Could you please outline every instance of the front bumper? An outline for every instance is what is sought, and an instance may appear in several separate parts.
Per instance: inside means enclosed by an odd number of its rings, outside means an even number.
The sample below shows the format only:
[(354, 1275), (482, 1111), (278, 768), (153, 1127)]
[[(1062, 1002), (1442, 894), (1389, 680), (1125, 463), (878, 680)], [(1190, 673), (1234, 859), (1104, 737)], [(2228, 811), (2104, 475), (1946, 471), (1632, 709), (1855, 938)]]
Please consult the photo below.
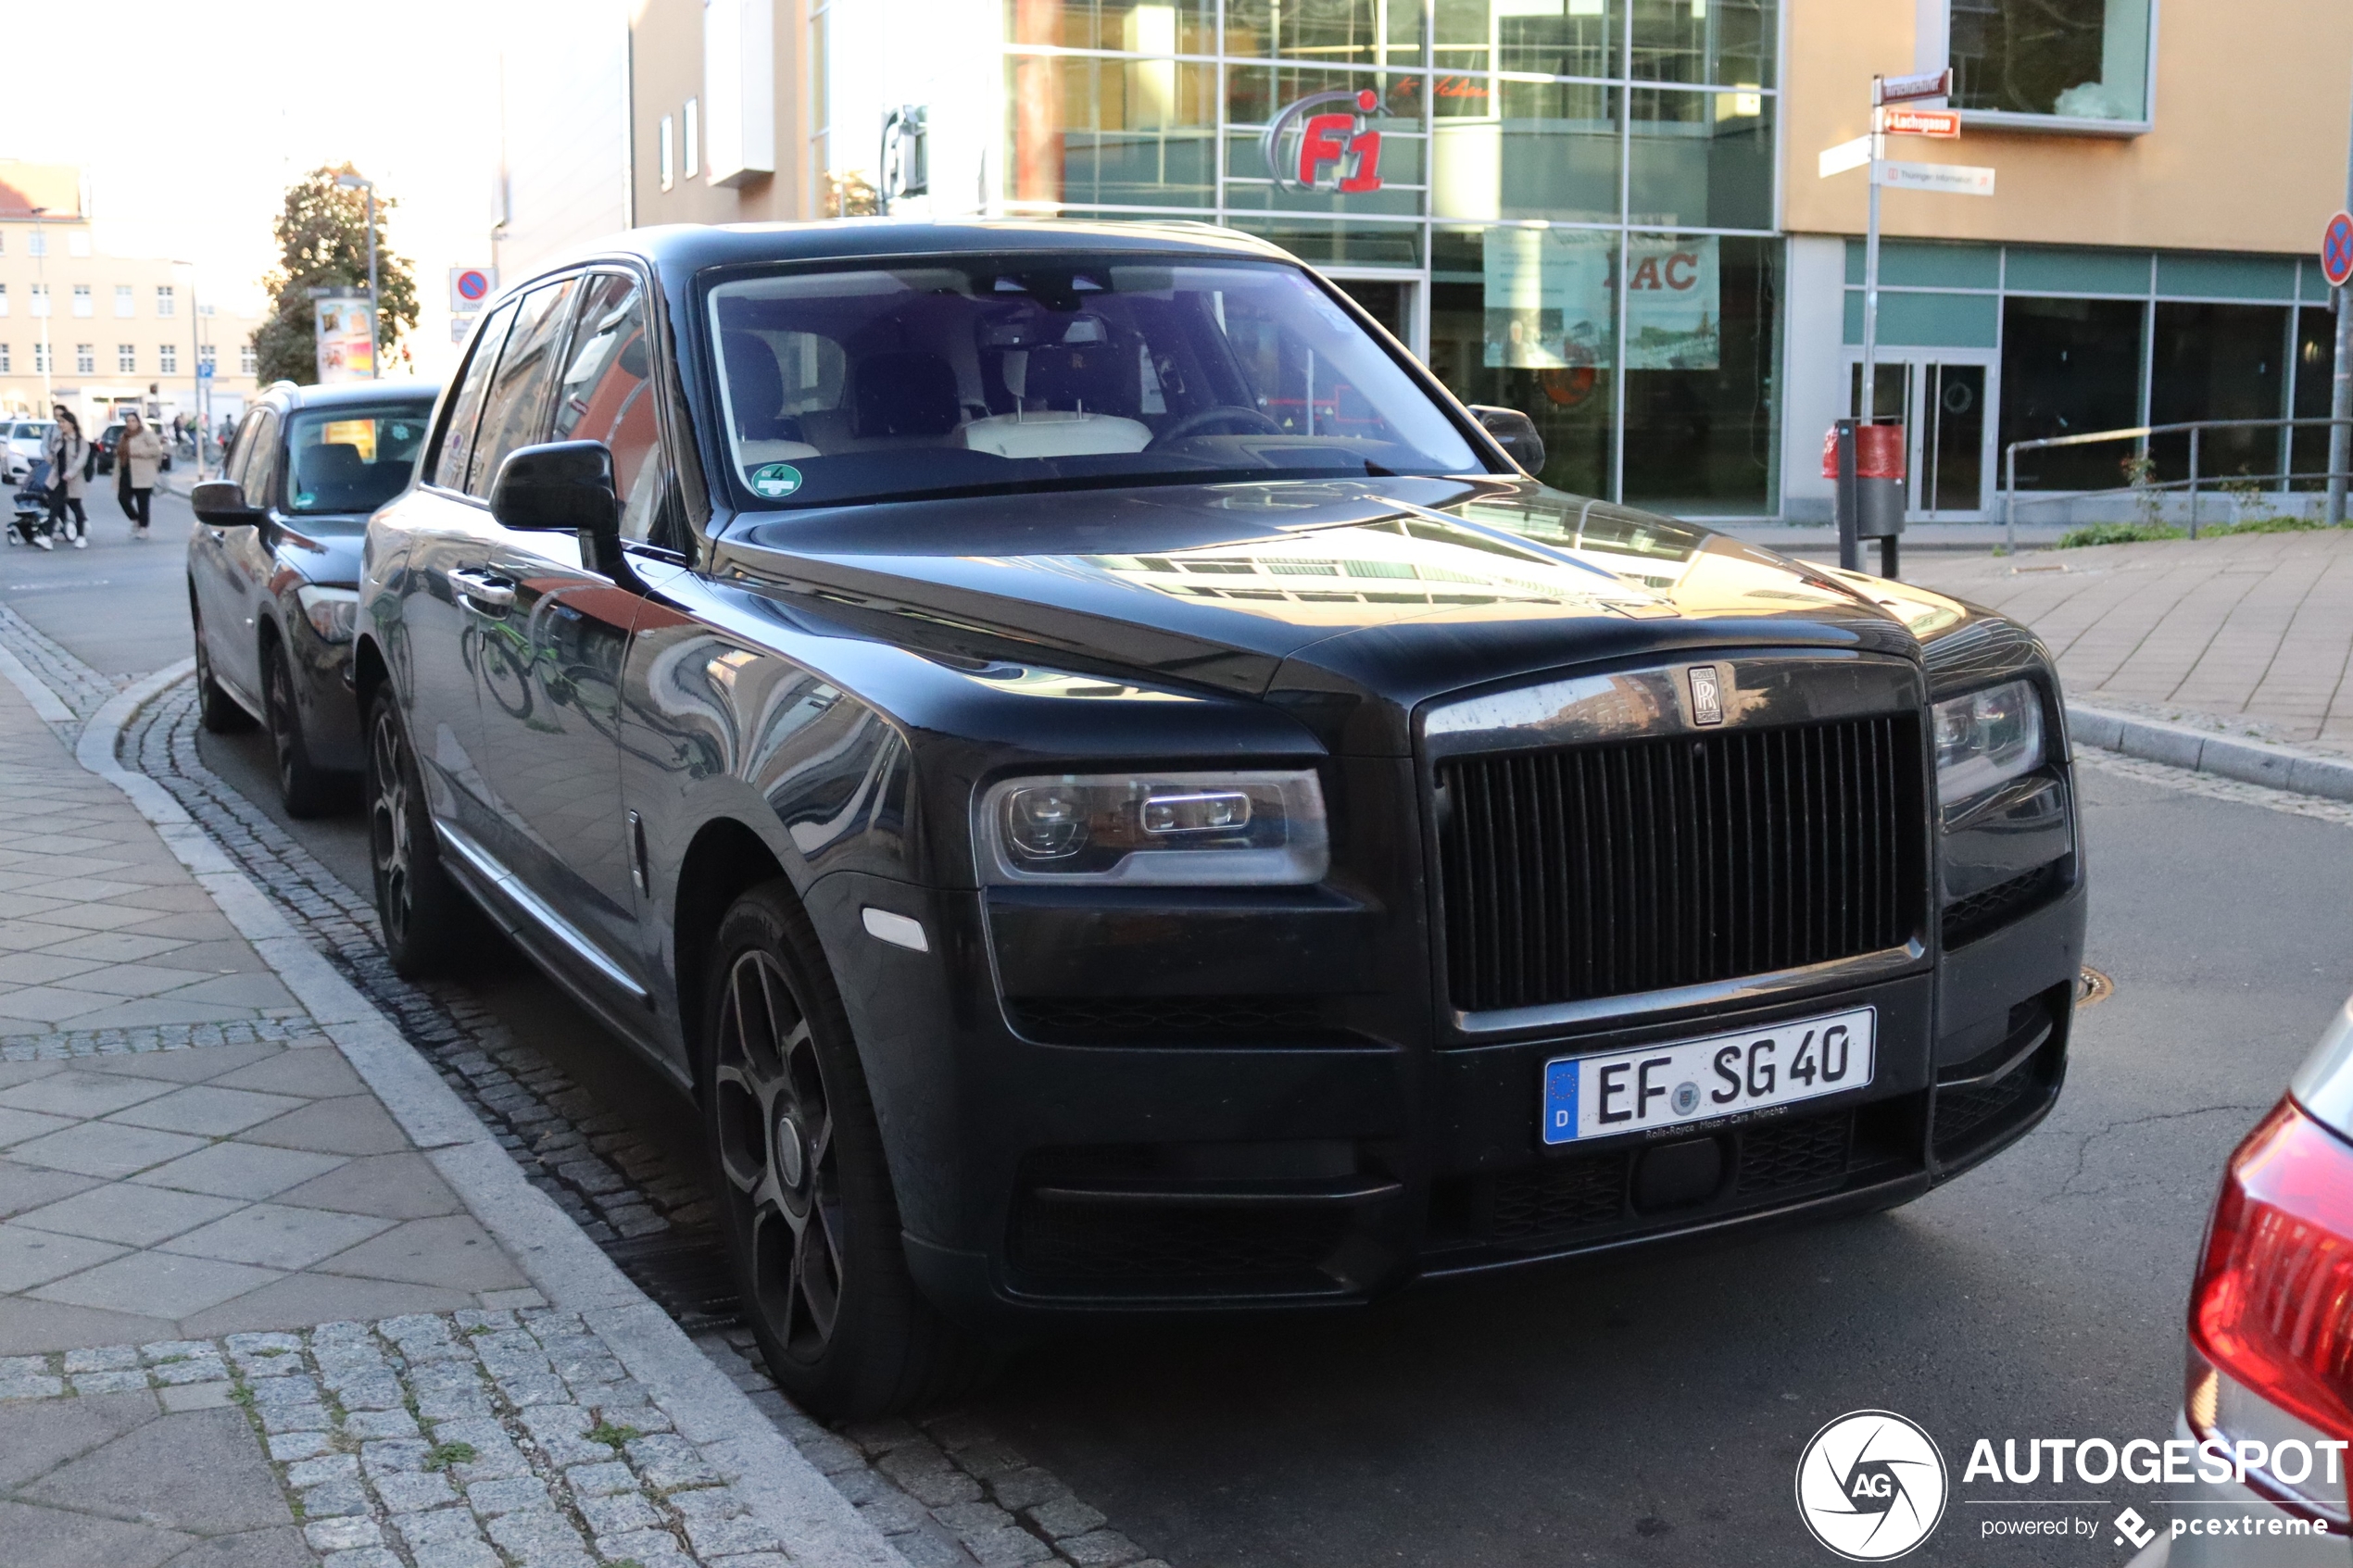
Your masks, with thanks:
[[(845, 872), (810, 890), (819, 930), (851, 933), (832, 951), (887, 1138), (912, 1271), (941, 1308), (975, 1325), (1005, 1329), (1075, 1316), (1346, 1307), (1418, 1282), (1690, 1241), (1901, 1204), (2008, 1146), (2045, 1115), (2063, 1081), (2085, 909), (2079, 883), (1993, 934), (1879, 984), (1487, 1044), (1435, 1047), (1426, 997), (1390, 995), (1390, 1008), (1274, 1006), (1265, 991), (1278, 983), (1376, 993), (1380, 975), (1408, 972), (1420, 928), (1342, 905), (1271, 924), (1228, 911), (1172, 942), (1167, 916), (1074, 925), (1061, 952), (1131, 966), (1125, 1003), (1055, 1015), (1000, 1001), (1024, 988), (995, 942), (982, 895), (937, 894)], [(1538, 1082), (1548, 1058), (1754, 1027), (1867, 1005), (1880, 1010), (1877, 1081), (1868, 1089), (1673, 1135), (1547, 1151), (1539, 1143)], [(858, 936), (862, 906), (909, 914), (938, 935), (946, 964)], [(1179, 1012), (1201, 1019), (1197, 1039), (1118, 1037)], [(1254, 988), (1246, 998), (1201, 994), (1208, 972)]]

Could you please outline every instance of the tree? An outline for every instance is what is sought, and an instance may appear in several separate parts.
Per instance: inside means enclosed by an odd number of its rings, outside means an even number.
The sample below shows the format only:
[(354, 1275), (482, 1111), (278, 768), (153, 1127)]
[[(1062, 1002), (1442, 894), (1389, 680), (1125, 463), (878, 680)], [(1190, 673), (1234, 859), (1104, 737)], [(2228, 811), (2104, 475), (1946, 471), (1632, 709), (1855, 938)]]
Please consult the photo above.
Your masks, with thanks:
[[(308, 384), (317, 379), (313, 288), (346, 288), (363, 294), (368, 279), (366, 191), (337, 186), (337, 176), (357, 171), (347, 164), (316, 169), (289, 188), (273, 231), (281, 251), (281, 264), (261, 281), (273, 297), (271, 311), (255, 335), (260, 382), (265, 385), (280, 379)], [(389, 210), (397, 201), (378, 192), (376, 199), (379, 362), (389, 364), (402, 334), (418, 321), (418, 305), (411, 262), (389, 250), (383, 232)]]

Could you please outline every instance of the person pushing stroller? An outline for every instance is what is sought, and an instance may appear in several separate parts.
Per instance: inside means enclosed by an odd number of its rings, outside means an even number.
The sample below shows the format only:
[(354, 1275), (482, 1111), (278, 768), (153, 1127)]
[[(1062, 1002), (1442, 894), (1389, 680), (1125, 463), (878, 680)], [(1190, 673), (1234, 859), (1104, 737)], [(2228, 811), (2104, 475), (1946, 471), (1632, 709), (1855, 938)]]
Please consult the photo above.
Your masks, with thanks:
[(49, 529), (31, 541), (44, 549), (54, 548), (53, 537), (70, 514), (74, 548), (87, 548), (88, 521), (83, 500), (86, 471), (92, 465), (93, 452), (75, 415), (62, 405), (54, 407), (55, 424), (44, 443), (44, 455), (50, 461)]

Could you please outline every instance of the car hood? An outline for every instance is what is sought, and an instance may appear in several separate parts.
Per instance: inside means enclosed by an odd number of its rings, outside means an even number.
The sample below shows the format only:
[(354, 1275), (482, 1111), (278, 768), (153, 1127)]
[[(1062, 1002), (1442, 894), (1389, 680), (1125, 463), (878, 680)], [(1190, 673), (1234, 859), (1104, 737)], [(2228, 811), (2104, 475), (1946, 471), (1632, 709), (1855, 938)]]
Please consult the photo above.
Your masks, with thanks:
[(1606, 659), (1766, 646), (1890, 654), (1913, 659), (1948, 601), (1914, 603), (1700, 527), (1520, 482), (1405, 478), (1346, 482), (1292, 481), (995, 495), (738, 517), (722, 530), (713, 571), (797, 602), (804, 614), (947, 657), (1015, 661), (1203, 687), (1279, 702), (1296, 712), (1337, 749), (1394, 753), (1407, 748), (1412, 709), (1438, 695)]

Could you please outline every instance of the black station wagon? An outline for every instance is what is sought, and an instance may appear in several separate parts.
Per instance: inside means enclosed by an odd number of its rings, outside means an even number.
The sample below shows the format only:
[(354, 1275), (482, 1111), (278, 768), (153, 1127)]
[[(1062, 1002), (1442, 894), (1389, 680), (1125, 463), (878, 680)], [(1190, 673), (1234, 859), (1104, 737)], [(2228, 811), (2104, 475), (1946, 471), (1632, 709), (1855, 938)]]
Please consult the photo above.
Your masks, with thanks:
[(486, 915), (701, 1107), (722, 1218), (766, 1360), (795, 1395), (827, 1413), (875, 1412), (938, 1395), (1002, 1338), (1090, 1316), (1348, 1306), (1410, 1283), (1904, 1203), (2015, 1140), (2048, 1111), (2063, 1077), (2085, 907), (2059, 690), (2047, 653), (2019, 625), (1934, 594), (1806, 565), (1691, 525), (1542, 487), (1533, 428), (1511, 411), (1466, 409), (1341, 293), (1282, 253), (1242, 235), (1146, 225), (855, 223), (641, 231), (515, 287), (486, 313), (436, 411), (415, 485), (370, 523), (357, 640), (377, 897), (395, 962), (412, 974), (449, 960)]

